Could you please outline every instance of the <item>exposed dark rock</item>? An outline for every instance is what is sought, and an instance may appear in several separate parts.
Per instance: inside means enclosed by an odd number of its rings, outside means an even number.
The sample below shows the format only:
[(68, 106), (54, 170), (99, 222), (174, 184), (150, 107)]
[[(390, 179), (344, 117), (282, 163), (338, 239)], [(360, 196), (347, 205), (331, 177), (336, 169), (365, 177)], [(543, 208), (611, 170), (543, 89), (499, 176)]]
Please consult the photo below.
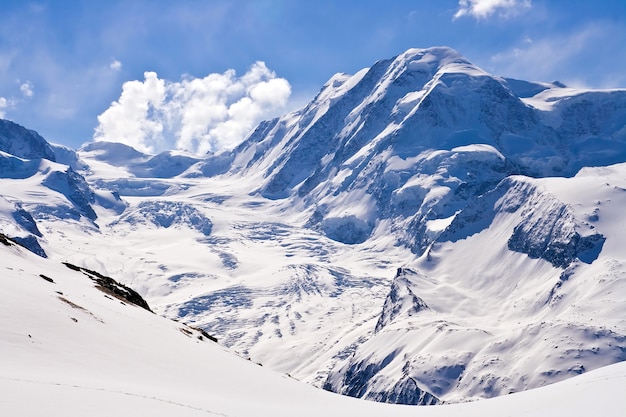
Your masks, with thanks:
[(394, 384), (385, 384), (389, 389), (382, 391), (371, 391), (371, 385), (372, 381), (379, 377), (379, 372), (389, 365), (398, 353), (397, 351), (393, 351), (380, 361), (377, 361), (372, 358), (362, 361), (349, 363), (341, 381), (337, 385), (337, 381), (333, 382), (330, 375), (323, 387), (326, 390), (357, 398), (362, 398), (375, 401), (397, 404), (416, 405), (434, 405), (441, 401), (431, 393), (421, 388), (414, 379), (406, 375)]
[(43, 274), (39, 274), (40, 277), (48, 282), (53, 283), (54, 283), (54, 280), (51, 278)]
[(82, 272), (96, 283), (96, 288), (121, 300), (128, 302), (152, 312), (147, 302), (134, 290), (116, 281), (112, 278), (103, 275), (95, 271), (65, 262), (62, 263), (67, 267), (75, 271)]
[(523, 222), (516, 226), (508, 242), (508, 249), (526, 254), (532, 258), (541, 258), (549, 262), (556, 267), (564, 268), (571, 264), (574, 260), (579, 259), (586, 263), (592, 263), (599, 255), (606, 239), (602, 234), (583, 236), (576, 231), (576, 221), (566, 205), (561, 205), (540, 216), (529, 215)]
[(441, 402), (440, 400), (432, 394), (420, 388), (416, 380), (410, 377), (406, 376), (396, 383), (391, 389), (379, 392), (375, 392), (370, 393), (365, 397), (366, 399), (381, 402), (396, 404), (413, 405), (435, 405)]
[(416, 273), (408, 269), (398, 268), (397, 273), (392, 283), (390, 291), (385, 300), (382, 312), (376, 325), (375, 332), (378, 332), (400, 315), (411, 316), (420, 312), (429, 308), (424, 300), (415, 294), (413, 290), (411, 280), (407, 277), (410, 275), (416, 275)]

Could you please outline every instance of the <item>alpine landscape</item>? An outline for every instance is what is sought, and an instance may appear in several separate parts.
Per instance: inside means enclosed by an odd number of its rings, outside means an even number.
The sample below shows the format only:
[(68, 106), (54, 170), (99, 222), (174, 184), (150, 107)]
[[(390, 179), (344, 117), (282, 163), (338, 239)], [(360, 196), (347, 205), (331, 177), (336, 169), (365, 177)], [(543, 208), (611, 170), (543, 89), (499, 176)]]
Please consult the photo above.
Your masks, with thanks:
[(626, 89), (574, 88), (560, 82), (525, 81), (489, 73), (450, 47), (411, 48), (352, 74), (337, 73), (325, 83), (311, 101), (279, 117), (262, 121), (235, 147), (200, 153), (177, 150), (153, 152), (97, 137), (77, 148), (53, 143), (28, 127), (0, 118), (0, 325), (0, 414), (10, 416), (212, 415), (393, 416), (621, 416), (625, 408), (626, 354)]
[(459, 0), (319, 1), (249, 0), (171, 1), (167, 0), (99, 1), (3, 0), (0, 4), (0, 416), (22, 417), (205, 416), (242, 417), (381, 417), (623, 417), (626, 406), (626, 30), (626, 3), (619, 0)]

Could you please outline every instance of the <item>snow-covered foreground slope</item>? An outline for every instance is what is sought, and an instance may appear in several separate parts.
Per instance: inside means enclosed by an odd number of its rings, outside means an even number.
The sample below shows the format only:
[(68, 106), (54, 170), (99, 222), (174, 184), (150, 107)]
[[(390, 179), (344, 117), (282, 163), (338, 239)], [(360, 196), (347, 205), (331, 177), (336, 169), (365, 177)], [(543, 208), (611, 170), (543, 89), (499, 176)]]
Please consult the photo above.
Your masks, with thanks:
[[(14, 416), (109, 416), (116, 415), (185, 416), (215, 415), (222, 416), (346, 416), (402, 416), (415, 415), (416, 410), (409, 406), (387, 405), (344, 397), (319, 390), (238, 357), (205, 337), (197, 330), (160, 317), (100, 290), (86, 274), (53, 261), (40, 258), (5, 240), (0, 246), (1, 287), (0, 322), (2, 333), (0, 340), (0, 414)], [(546, 388), (475, 403), (421, 408), (419, 414), (429, 416), (586, 416), (590, 415), (619, 416), (626, 405), (622, 396), (626, 377), (626, 363), (621, 363)]]

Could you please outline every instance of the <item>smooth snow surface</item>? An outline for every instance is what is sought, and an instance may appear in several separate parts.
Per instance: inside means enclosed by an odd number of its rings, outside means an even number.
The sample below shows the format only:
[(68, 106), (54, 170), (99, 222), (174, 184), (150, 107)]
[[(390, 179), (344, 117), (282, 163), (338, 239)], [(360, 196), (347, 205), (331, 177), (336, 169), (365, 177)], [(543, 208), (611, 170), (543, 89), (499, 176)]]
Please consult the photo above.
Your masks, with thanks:
[(221, 416), (336, 416), (349, 415), (372, 416), (405, 416), (418, 414), (429, 416), (550, 416), (554, 415), (583, 416), (594, 415), (619, 416), (626, 405), (622, 394), (626, 377), (626, 363), (617, 364), (549, 387), (495, 399), (459, 405), (425, 407), (418, 410), (409, 406), (387, 405), (344, 397), (316, 389), (238, 357), (211, 341), (199, 339), (200, 333), (181, 324), (164, 319), (137, 307), (114, 298), (95, 288), (92, 281), (83, 274), (52, 261), (39, 258), (14, 245), (2, 247), (2, 302), (0, 306), (0, 325), (2, 329), (0, 367), (0, 414), (10, 416), (111, 416), (115, 415), (184, 416), (216, 415)]

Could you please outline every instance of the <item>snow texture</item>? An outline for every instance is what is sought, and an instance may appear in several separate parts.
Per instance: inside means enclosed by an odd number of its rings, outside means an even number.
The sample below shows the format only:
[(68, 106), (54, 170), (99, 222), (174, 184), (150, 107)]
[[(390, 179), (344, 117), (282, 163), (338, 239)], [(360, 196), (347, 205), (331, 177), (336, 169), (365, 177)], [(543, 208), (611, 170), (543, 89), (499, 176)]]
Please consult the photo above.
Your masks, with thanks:
[[(67, 340), (79, 340), (83, 360), (98, 362), (93, 374), (54, 359), (63, 343), (51, 333), (39, 357), (11, 335), (11, 352), (24, 352), (1, 386), (15, 390), (21, 382), (43, 396), (69, 399), (72, 385), (103, 401), (130, 392), (124, 400), (154, 412), (153, 398), (216, 413), (247, 414), (258, 405), (275, 414), (310, 413), (377, 415), (415, 412), (409, 408), (380, 408), (374, 403), (328, 400), (328, 396), (275, 376), (266, 378), (267, 368), (336, 392), (377, 401), (410, 404), (456, 403), (494, 397), (553, 384), (541, 392), (560, 393), (556, 386), (575, 387), (566, 379), (584, 373), (623, 377), (623, 367), (609, 365), (626, 360), (626, 217), (626, 90), (576, 90), (557, 83), (536, 83), (491, 76), (448, 47), (410, 50), (351, 75), (335, 74), (306, 107), (259, 125), (238, 148), (202, 158), (175, 151), (150, 156), (124, 145), (101, 142), (86, 145), (76, 152), (42, 143), (34, 133), (5, 121), (0, 151), (0, 226), (12, 255), (1, 257), (11, 277), (42, 274), (58, 282), (68, 273), (51, 265), (64, 262), (111, 277), (140, 294), (158, 315), (185, 321), (217, 338), (223, 347), (191, 352), (166, 335), (188, 333), (157, 317), (122, 320), (80, 298), (88, 291), (67, 282), (63, 297), (91, 312), (82, 318), (96, 321), (75, 334), (65, 326), (76, 323), (51, 313), (49, 325)], [(569, 415), (597, 414), (596, 404), (607, 405), (602, 414), (617, 415), (621, 394), (606, 398), (591, 390), (558, 406)], [(114, 375), (95, 357), (107, 345), (116, 361), (132, 345), (128, 333), (143, 341), (128, 353), (138, 364), (133, 377)], [(474, 404), (499, 404), (522, 415), (553, 414), (556, 401), (538, 400), (537, 407), (524, 401), (526, 393)], [(8, 303), (5, 319), (59, 311), (58, 295), (46, 293), (36, 312), (23, 312), (23, 295)], [(424, 408), (424, 413), (502, 414), (500, 406), (471, 405)], [(264, 365), (265, 369), (236, 365), (224, 348)], [(230, 386), (206, 381), (214, 365)], [(49, 258), (34, 257), (10, 245), (20, 240), (26, 247)], [(162, 344), (178, 359), (170, 363), (154, 347)], [(94, 331), (102, 324), (95, 317), (118, 324), (103, 332)], [(204, 401), (211, 388), (227, 397)], [(26, 326), (26, 322), (6, 322), (3, 328)], [(116, 331), (131, 326), (123, 339)], [(63, 302), (76, 315), (83, 311)], [(248, 397), (259, 386), (263, 394)], [(101, 385), (92, 381), (102, 371)]]

